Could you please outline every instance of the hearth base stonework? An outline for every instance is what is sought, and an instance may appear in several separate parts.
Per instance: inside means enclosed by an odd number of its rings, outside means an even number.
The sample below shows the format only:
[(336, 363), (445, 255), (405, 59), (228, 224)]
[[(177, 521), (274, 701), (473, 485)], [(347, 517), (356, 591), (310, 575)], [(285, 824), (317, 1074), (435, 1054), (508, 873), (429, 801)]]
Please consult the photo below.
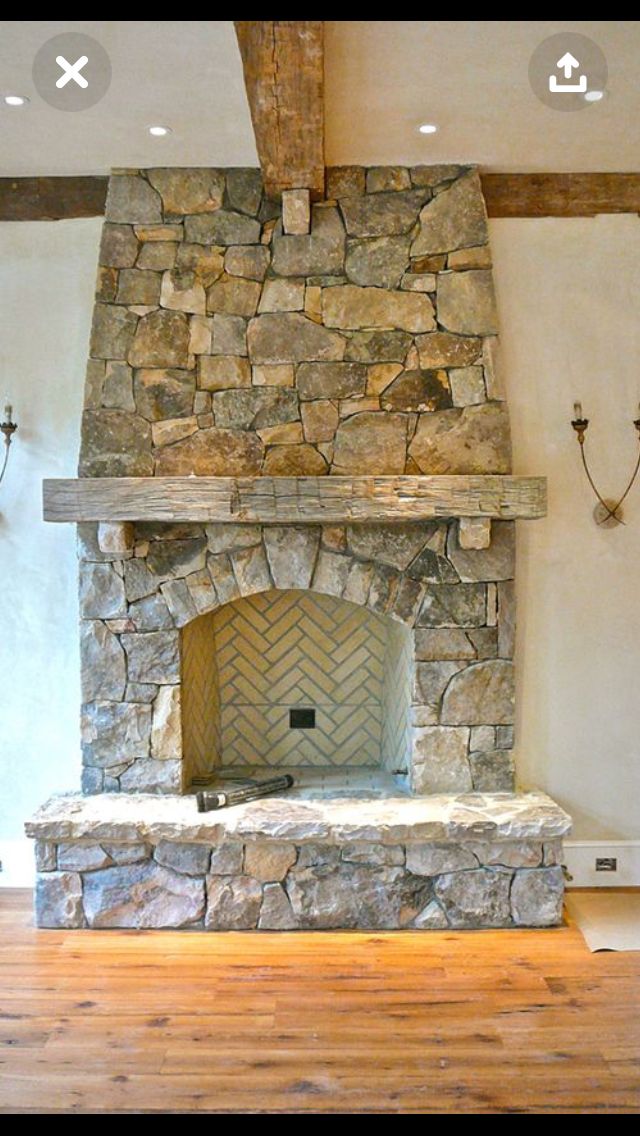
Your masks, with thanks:
[[(512, 472), (509, 414), (496, 356), (497, 319), (486, 213), (478, 172), (466, 166), (327, 169), (326, 200), (313, 203), (309, 234), (284, 233), (280, 203), (267, 198), (258, 169), (121, 170), (111, 176), (101, 243), (81, 434), (79, 481), (99, 491), (73, 518), (78, 524), (82, 700), (82, 796), (52, 798), (26, 826), (37, 845), (36, 915), (39, 926), (237, 929), (548, 927), (562, 919), (561, 843), (570, 819), (542, 793), (514, 793), (515, 520), (541, 515), (545, 507), (518, 513), (494, 484)], [(294, 770), (291, 794), (199, 815), (192, 787), (265, 771)], [(322, 512), (332, 481), (351, 511)], [(296, 499), (295, 522), (282, 523), (276, 505)], [(431, 509), (408, 521), (407, 493)], [(185, 513), (186, 486), (200, 489), (196, 511)], [(258, 513), (245, 514), (247, 485)], [(479, 479), (463, 493), (456, 477)], [(163, 497), (160, 515), (143, 506)]]
[(560, 840), (571, 824), (566, 814), (543, 794), (533, 793), (369, 800), (272, 799), (206, 816), (197, 812), (194, 798), (105, 796), (54, 798), (29, 822), (28, 833), (37, 839), (36, 921), (40, 927), (95, 928), (177, 928), (210, 930), (433, 929), (556, 925), (562, 919), (563, 877)]

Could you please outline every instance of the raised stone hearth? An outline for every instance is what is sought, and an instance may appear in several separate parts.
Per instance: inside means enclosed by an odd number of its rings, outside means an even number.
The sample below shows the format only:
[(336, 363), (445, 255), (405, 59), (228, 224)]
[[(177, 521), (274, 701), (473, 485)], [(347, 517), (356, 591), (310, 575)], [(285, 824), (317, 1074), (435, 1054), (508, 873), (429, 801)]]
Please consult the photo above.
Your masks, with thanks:
[(203, 928), (209, 930), (375, 929), (552, 926), (561, 920), (563, 888), (560, 841), (570, 828), (568, 815), (541, 793), (413, 797), (320, 797), (300, 789), (286, 798), (272, 798), (214, 813), (198, 814), (194, 797), (101, 796), (52, 798), (28, 824), (27, 833), (35, 838), (39, 875), (36, 903), (36, 920), (41, 927)]
[[(79, 523), (83, 791), (88, 797), (53, 799), (27, 827), (38, 842), (38, 920), (42, 926), (264, 928), (551, 925), (559, 920), (563, 887), (559, 845), (569, 820), (547, 797), (514, 795), (515, 523), (545, 514), (543, 479), (512, 477), (508, 408), (496, 361), (497, 320), (485, 206), (476, 170), (450, 165), (397, 170), (345, 168), (327, 171), (327, 199), (313, 204), (309, 233), (284, 232), (280, 204), (266, 197), (258, 170), (130, 170), (112, 175), (102, 240), (82, 425), (79, 479), (46, 487), (46, 519)], [(297, 771), (292, 795), (201, 816), (191, 795), (193, 784), (287, 768)]]

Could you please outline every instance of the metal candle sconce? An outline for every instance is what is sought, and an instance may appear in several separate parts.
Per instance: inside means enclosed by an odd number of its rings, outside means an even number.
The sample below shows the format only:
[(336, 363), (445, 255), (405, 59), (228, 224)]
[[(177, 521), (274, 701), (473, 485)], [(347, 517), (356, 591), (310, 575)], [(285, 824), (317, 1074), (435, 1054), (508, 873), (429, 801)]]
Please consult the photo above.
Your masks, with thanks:
[(12, 419), (13, 408), (10, 404), (6, 404), (4, 410), (5, 420), (0, 425), (0, 430), (4, 436), (5, 453), (4, 458), (0, 466), (0, 483), (2, 482), (8, 463), (10, 446), (12, 441), (13, 436), (17, 429), (17, 424)]
[[(574, 405), (575, 418), (570, 422), (576, 433), (580, 448), (582, 462), (588, 481), (598, 500), (598, 504), (594, 507), (594, 518), (599, 525), (610, 527), (625, 523), (620, 512), (621, 507), (629, 493), (640, 471), (640, 452), (631, 478), (623, 494), (616, 502), (603, 498), (596, 486), (588, 466), (585, 451), (585, 435), (590, 421), (583, 416), (582, 404), (577, 401)], [(637, 430), (640, 442), (640, 416), (632, 422)]]

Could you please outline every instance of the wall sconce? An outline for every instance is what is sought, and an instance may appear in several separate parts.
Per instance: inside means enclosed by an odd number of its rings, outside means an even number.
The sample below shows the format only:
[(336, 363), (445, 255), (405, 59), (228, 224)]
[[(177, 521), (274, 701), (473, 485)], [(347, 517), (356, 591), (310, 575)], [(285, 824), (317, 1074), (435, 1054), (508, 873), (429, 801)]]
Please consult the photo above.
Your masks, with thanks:
[[(585, 436), (590, 421), (583, 416), (583, 411), (581, 402), (575, 402), (574, 407), (575, 418), (570, 422), (577, 435), (577, 439), (580, 446), (581, 458), (587, 479), (597, 498), (598, 502), (594, 509), (594, 518), (597, 524), (607, 527), (613, 527), (624, 522), (621, 511), (621, 507), (629, 493), (640, 471), (640, 452), (631, 478), (622, 496), (615, 502), (602, 496), (596, 486), (588, 466), (585, 450)], [(640, 416), (633, 423), (637, 431), (640, 440)]]
[(4, 436), (5, 453), (4, 458), (0, 467), (0, 483), (2, 482), (7, 466), (9, 458), (9, 451), (13, 436), (17, 429), (17, 424), (12, 419), (13, 408), (8, 402), (4, 409), (5, 420), (0, 425), (0, 430)]

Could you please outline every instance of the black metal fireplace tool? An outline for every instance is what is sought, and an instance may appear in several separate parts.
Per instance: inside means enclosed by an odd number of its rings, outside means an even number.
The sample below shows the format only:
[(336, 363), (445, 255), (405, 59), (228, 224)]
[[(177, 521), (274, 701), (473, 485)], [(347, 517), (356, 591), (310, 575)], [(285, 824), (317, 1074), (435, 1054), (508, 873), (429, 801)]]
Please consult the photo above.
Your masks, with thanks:
[(255, 781), (246, 786), (227, 790), (205, 790), (197, 792), (196, 797), (198, 812), (207, 812), (247, 802), (290, 789), (294, 783), (294, 778), (287, 774), (259, 782)]

